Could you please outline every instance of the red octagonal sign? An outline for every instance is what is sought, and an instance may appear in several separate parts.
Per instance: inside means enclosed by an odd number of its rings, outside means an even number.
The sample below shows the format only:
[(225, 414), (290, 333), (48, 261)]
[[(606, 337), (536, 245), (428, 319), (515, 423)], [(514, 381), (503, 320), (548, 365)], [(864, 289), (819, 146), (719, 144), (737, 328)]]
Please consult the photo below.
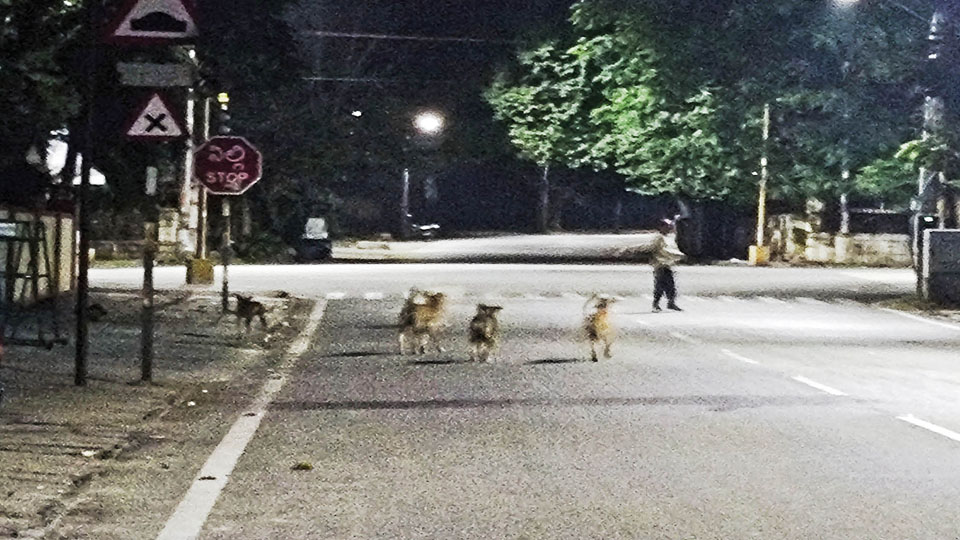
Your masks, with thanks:
[(204, 185), (211, 194), (220, 195), (241, 195), (262, 177), (262, 157), (259, 151), (243, 137), (229, 136), (215, 136), (202, 145), (194, 152), (194, 177)]

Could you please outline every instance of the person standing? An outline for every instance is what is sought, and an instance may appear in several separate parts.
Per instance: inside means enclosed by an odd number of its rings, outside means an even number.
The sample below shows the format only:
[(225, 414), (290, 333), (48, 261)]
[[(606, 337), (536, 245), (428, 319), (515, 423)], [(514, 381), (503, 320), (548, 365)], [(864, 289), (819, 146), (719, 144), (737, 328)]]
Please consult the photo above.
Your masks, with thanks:
[(667, 308), (676, 311), (683, 311), (676, 303), (676, 286), (672, 267), (683, 257), (676, 243), (674, 222), (668, 219), (663, 219), (658, 223), (657, 234), (654, 240), (654, 248), (652, 259), (654, 278), (653, 312), (661, 312), (660, 301), (664, 294), (667, 298)]

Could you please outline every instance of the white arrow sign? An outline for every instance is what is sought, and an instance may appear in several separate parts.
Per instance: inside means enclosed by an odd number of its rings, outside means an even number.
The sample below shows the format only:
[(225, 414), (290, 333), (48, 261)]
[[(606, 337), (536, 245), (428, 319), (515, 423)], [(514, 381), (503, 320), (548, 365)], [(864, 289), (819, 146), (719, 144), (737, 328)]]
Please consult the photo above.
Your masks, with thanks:
[(185, 131), (181, 128), (182, 122), (160, 94), (153, 94), (129, 126), (126, 132), (127, 136), (134, 139), (157, 140), (168, 140), (181, 138), (185, 136)]
[(115, 42), (134, 44), (182, 41), (199, 35), (195, 19), (193, 5), (189, 0), (134, 0), (111, 25), (107, 40)]

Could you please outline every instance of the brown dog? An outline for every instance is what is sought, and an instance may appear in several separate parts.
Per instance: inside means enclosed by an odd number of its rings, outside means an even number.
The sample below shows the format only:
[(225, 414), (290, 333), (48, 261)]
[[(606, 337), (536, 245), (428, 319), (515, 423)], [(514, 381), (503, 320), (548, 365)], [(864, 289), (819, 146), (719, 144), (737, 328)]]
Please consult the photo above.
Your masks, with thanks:
[(443, 348), (440, 346), (437, 334), (442, 323), (445, 310), (446, 296), (440, 292), (433, 293), (416, 291), (412, 291), (405, 302), (400, 314), (399, 327), (399, 347), (401, 356), (406, 353), (406, 339), (416, 339), (415, 349), (418, 354), (425, 354), (427, 345), (432, 341), (438, 352), (443, 352)]
[(597, 346), (602, 343), (604, 358), (612, 358), (611, 349), (615, 332), (610, 320), (610, 306), (617, 300), (607, 297), (599, 297), (595, 295), (586, 304), (591, 307), (584, 320), (584, 330), (587, 338), (590, 343), (592, 361), (598, 362)]
[(491, 306), (480, 303), (477, 307), (477, 312), (470, 323), (468, 340), (471, 346), (470, 361), (487, 361), (493, 351), (499, 345), (500, 329), (497, 314), (502, 310), (502, 306)]

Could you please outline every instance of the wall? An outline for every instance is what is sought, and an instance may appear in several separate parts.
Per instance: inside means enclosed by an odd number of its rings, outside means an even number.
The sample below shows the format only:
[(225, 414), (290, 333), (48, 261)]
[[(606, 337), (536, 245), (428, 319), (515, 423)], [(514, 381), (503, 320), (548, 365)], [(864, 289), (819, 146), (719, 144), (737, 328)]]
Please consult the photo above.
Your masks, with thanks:
[(867, 266), (902, 267), (911, 267), (910, 236), (906, 234), (873, 234), (861, 233), (845, 235), (817, 232), (814, 224), (794, 216), (776, 216), (772, 227), (771, 248), (774, 257), (783, 261), (798, 262), (848, 264)]

